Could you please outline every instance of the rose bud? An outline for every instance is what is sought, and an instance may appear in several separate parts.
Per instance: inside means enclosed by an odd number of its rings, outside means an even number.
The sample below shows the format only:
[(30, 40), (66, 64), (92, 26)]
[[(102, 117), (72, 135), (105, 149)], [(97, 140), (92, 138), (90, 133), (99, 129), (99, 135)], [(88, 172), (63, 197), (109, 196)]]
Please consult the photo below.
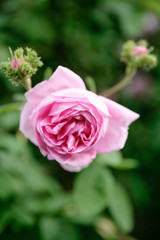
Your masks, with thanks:
[(17, 70), (19, 66), (20, 69), (21, 65), (22, 61), (23, 63), (23, 59), (21, 59), (17, 58), (19, 59), (14, 59), (12, 62), (12, 67), (13, 67)]
[(133, 48), (131, 52), (137, 54), (138, 57), (142, 56), (141, 55), (149, 53), (149, 50), (144, 46), (135, 46), (137, 47)]

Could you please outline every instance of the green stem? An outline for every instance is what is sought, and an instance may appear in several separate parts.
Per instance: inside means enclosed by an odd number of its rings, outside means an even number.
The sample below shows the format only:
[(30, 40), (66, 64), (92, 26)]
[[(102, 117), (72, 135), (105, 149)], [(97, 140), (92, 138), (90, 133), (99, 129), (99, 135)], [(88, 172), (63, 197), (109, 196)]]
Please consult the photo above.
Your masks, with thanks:
[(134, 67), (128, 66), (126, 70), (126, 73), (123, 79), (118, 83), (112, 87), (104, 91), (103, 91), (101, 95), (105, 96), (106, 97), (111, 95), (115, 93), (128, 84), (132, 79), (136, 72), (136, 68)]
[(31, 78), (27, 77), (28, 78), (25, 78), (22, 80), (21, 81), (22, 84), (27, 91), (31, 89), (32, 85)]

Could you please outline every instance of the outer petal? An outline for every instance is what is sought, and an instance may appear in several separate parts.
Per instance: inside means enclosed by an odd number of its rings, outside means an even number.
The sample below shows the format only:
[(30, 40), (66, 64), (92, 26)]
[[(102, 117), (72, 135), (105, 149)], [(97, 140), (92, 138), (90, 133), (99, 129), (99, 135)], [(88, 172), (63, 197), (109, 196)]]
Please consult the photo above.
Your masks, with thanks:
[[(67, 164), (61, 164), (61, 167), (66, 170), (70, 172), (77, 172), (81, 171), (84, 167), (80, 166), (74, 166)], [(87, 164), (86, 168), (88, 166)]]
[(62, 90), (60, 89), (73, 88), (79, 88), (86, 89), (83, 80), (76, 74), (72, 71), (64, 67), (60, 66), (59, 66), (53, 74), (49, 80), (49, 82), (53, 84), (55, 91)]
[(116, 120), (116, 121), (121, 123), (122, 126), (128, 126), (134, 121), (139, 118), (139, 114), (138, 114), (123, 106), (111, 100), (100, 96), (100, 97), (104, 102), (106, 104), (110, 114), (112, 118), (112, 119)]
[[(60, 163), (61, 166), (66, 170), (72, 172), (78, 172), (82, 169), (87, 167), (93, 160), (96, 156), (96, 152), (94, 150), (90, 150), (90, 152), (86, 151), (88, 152), (83, 152), (78, 154), (72, 155), (71, 156), (72, 161), (69, 161), (63, 164), (64, 163)], [(83, 162), (82, 160), (83, 158)]]
[(110, 114), (111, 114), (111, 118), (109, 119), (108, 128), (106, 133), (105, 136), (100, 139), (96, 146), (97, 152), (102, 153), (108, 153), (110, 152), (119, 150), (123, 148), (125, 144), (128, 134), (128, 126), (140, 116), (136, 113), (124, 107), (117, 103), (105, 98), (101, 97), (99, 98), (103, 99), (107, 106)]
[(65, 153), (62, 154), (55, 152), (54, 153), (52, 149), (51, 153), (49, 149), (48, 148), (47, 156), (49, 160), (54, 160), (54, 158), (61, 164), (68, 164), (74, 166), (85, 166), (89, 164), (95, 157), (96, 156), (96, 152), (94, 148), (93, 147), (89, 149), (89, 150), (78, 153), (69, 154), (65, 154)]
[(22, 111), (20, 119), (20, 123), (19, 130), (29, 139), (36, 145), (38, 145), (37, 139), (35, 133), (34, 127), (32, 125), (32, 121), (31, 123), (30, 117), (31, 113), (34, 108), (34, 103), (30, 104), (32, 103), (26, 103)]
[(48, 147), (47, 151), (42, 149), (42, 147), (40, 147), (40, 150), (43, 156), (48, 156), (46, 157), (50, 160), (55, 160), (65, 169), (72, 172), (77, 172), (86, 167), (91, 163), (96, 156), (96, 151), (94, 147), (93, 147), (90, 149), (89, 150), (78, 153), (72, 154), (61, 154), (54, 151), (54, 149), (51, 149), (51, 152), (49, 148)]
[(27, 92), (26, 91), (25, 97), (26, 95), (27, 100), (37, 101), (38, 100), (39, 101), (44, 98), (50, 94), (58, 91), (61, 90), (69, 88), (75, 88), (86, 89), (83, 80), (76, 74), (70, 70), (64, 67), (60, 66), (59, 66), (48, 81), (43, 81), (38, 84), (33, 88)]

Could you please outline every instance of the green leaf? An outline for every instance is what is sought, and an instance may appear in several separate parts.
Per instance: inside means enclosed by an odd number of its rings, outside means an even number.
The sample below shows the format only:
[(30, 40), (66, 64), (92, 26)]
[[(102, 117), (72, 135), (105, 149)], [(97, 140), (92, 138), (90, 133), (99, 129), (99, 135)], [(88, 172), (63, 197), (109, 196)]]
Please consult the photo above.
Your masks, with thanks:
[(61, 228), (59, 234), (59, 236), (57, 240), (79, 240), (81, 239), (80, 236), (79, 232), (76, 226), (71, 224), (67, 221), (63, 221), (63, 218), (62, 221), (60, 221)]
[(42, 202), (42, 206), (43, 212), (48, 213), (52, 213), (52, 214), (57, 212), (61, 210), (66, 206), (72, 202), (72, 195), (70, 194), (64, 193), (66, 194), (62, 193), (61, 193), (53, 197), (51, 197), (47, 199), (46, 199)]
[(105, 173), (103, 168), (97, 165), (92, 163), (88, 168), (84, 170), (78, 175), (77, 176), (75, 180), (74, 191), (73, 189), (74, 198), (77, 208), (78, 212), (83, 215), (94, 215), (102, 211), (107, 205), (107, 195), (106, 188), (104, 184), (105, 178)]
[(122, 160), (122, 155), (120, 151), (115, 151), (117, 152), (113, 152), (108, 154), (98, 154), (96, 158), (96, 162), (101, 165), (104, 166), (116, 166), (120, 164), (121, 164)]
[(20, 179), (9, 174), (5, 171), (2, 169), (0, 169), (0, 198), (6, 198), (14, 194), (16, 194), (22, 191), (23, 187), (23, 183), (20, 180)]
[(114, 13), (119, 17), (119, 24), (122, 31), (124, 35), (128, 38), (133, 38), (140, 34), (143, 29), (144, 25), (144, 21), (146, 13), (140, 9), (136, 8), (135, 8), (134, 4), (131, 4), (127, 1), (123, 1), (125, 0), (120, 1), (118, 5), (116, 0), (111, 0), (113, 1), (108, 1), (107, 4), (109, 12), (113, 12)]
[(115, 183), (112, 187), (112, 191), (110, 191), (109, 200), (109, 210), (113, 218), (122, 231), (127, 232), (131, 232), (133, 229), (134, 225), (134, 221), (132, 204), (131, 204), (129, 196), (125, 189), (120, 183), (116, 182)]
[(3, 213), (1, 210), (0, 217), (0, 234), (4, 231), (8, 223), (10, 222), (11, 218), (11, 213), (10, 215), (11, 212), (9, 207), (7, 205), (7, 209), (4, 210), (3, 208)]
[(43, 240), (51, 240), (55, 239), (56, 240), (58, 235), (60, 231), (60, 225), (58, 221), (56, 219), (48, 217), (43, 217), (40, 221), (40, 226), (39, 224), (40, 228), (41, 238)]
[(47, 67), (44, 73), (44, 79), (47, 80), (50, 78), (53, 73), (53, 71), (51, 67)]
[(2, 133), (1, 135), (0, 142), (0, 149), (4, 150), (13, 154), (17, 154), (24, 153), (24, 151), (27, 155), (29, 154), (31, 156), (30, 152), (26, 144), (20, 139), (16, 138), (17, 137), (10, 134), (6, 134)]
[[(15, 15), (11, 24), (14, 29), (17, 25), (18, 27), (17, 31), (24, 35), (25, 36), (32, 41), (39, 41), (47, 44), (48, 43), (53, 42), (54, 36), (54, 29), (49, 20), (48, 22), (46, 18), (44, 15), (37, 13), (39, 14), (33, 14), (32, 11), (27, 11), (27, 9), (23, 8), (22, 11), (18, 11)], [(32, 27), (28, 27), (28, 20), (30, 20), (30, 26)], [(42, 30), (42, 29), (45, 29), (45, 35)]]
[(13, 93), (12, 99), (16, 102), (24, 102), (25, 104), (26, 100), (25, 95), (21, 93), (15, 93), (14, 95)]
[(21, 110), (23, 108), (24, 104), (22, 103), (11, 103), (9, 104), (1, 105), (0, 108), (0, 114), (2, 114), (8, 112), (17, 110)]
[(86, 84), (89, 90), (95, 93), (97, 92), (96, 84), (94, 79), (92, 77), (88, 76), (85, 78), (85, 80)]
[(95, 215), (93, 215), (85, 216), (87, 215), (77, 214), (77, 213), (73, 215), (75, 216), (71, 216), (70, 215), (69, 220), (75, 224), (77, 224), (85, 226), (89, 226), (94, 225), (94, 224), (99, 216), (99, 214)]
[(40, 164), (35, 160), (37, 159), (33, 159), (30, 149), (26, 143), (23, 139), (15, 138), (14, 136), (7, 134), (1, 134), (0, 143), (0, 166), (7, 172), (12, 175), (16, 175), (20, 177), (21, 181), (25, 184), (26, 190), (31, 192), (38, 193), (45, 192), (56, 193), (61, 191), (61, 189), (60, 185), (56, 180), (56, 179), (50, 177), (45, 174), (43, 169)]
[(140, 10), (136, 10), (138, 9), (132, 11), (132, 8), (129, 13), (128, 11), (127, 14), (125, 14), (121, 15), (119, 19), (121, 28), (124, 34), (128, 37), (133, 38), (139, 34), (143, 30), (144, 26), (144, 22), (143, 22), (145, 18), (146, 17), (144, 12)]
[(23, 208), (19, 206), (14, 206), (11, 212), (12, 216), (11, 218), (15, 221), (13, 222), (17, 222), (15, 223), (19, 225), (29, 226), (34, 225), (35, 219), (32, 213)]
[(145, 180), (142, 176), (135, 172), (130, 175), (130, 188), (133, 198), (134, 201), (136, 205), (137, 206), (142, 209), (144, 209), (148, 207), (152, 198), (152, 196), (149, 192), (148, 186), (146, 181)]
[(9, 56), (8, 50), (6, 46), (6, 44), (5, 46), (2, 42), (0, 45), (0, 53), (1, 51), (0, 58), (0, 62), (3, 61), (3, 60), (8, 58)]
[(125, 159), (121, 162), (120, 163), (119, 165), (115, 165), (114, 168), (120, 170), (128, 170), (135, 169), (139, 167), (139, 165), (138, 161), (134, 159), (127, 158)]
[(40, 221), (40, 225), (39, 223), (41, 238), (43, 240), (78, 240), (79, 238), (79, 234), (77, 230), (74, 226), (67, 222), (62, 219), (47, 217), (43, 217)]
[(20, 111), (9, 111), (11, 112), (6, 112), (2, 114), (0, 114), (0, 129), (4, 130), (4, 129), (8, 130), (6, 131), (18, 129), (20, 116)]

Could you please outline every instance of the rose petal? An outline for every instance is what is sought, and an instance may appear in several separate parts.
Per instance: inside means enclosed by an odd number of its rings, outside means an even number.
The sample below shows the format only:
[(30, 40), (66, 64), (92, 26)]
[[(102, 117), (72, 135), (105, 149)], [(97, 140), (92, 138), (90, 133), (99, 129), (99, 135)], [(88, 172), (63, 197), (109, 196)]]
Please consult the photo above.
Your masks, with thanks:
[(110, 152), (119, 150), (123, 148), (127, 138), (128, 134), (128, 126), (140, 116), (136, 113), (124, 107), (119, 104), (112, 101), (108, 99), (101, 97), (103, 99), (107, 106), (110, 114), (111, 114), (111, 118), (109, 119), (108, 128), (106, 134), (99, 141), (96, 145), (97, 152), (102, 153), (108, 153)]
[(122, 149), (127, 139), (128, 131), (128, 126), (139, 117), (139, 115), (120, 105), (108, 99), (99, 96), (85, 89), (85, 85), (80, 77), (68, 69), (60, 66), (56, 70), (55, 72), (48, 81), (43, 81), (26, 93), (27, 103), (22, 111), (20, 125), (20, 130), (34, 143), (39, 146), (41, 153), (50, 160), (56, 159), (61, 165), (65, 169), (69, 171), (79, 171), (86, 166), (96, 157), (96, 153), (106, 153)]
[(125, 144), (128, 134), (128, 128), (122, 126), (115, 121), (113, 120), (109, 120), (107, 133), (106, 133), (104, 137), (101, 138), (95, 146), (98, 153), (108, 153), (113, 151), (117, 151), (123, 148)]
[(92, 149), (86, 152), (83, 152), (79, 154), (72, 154), (71, 157), (70, 161), (66, 161), (65, 163), (60, 163), (61, 166), (66, 170), (72, 172), (77, 172), (84, 168), (88, 166), (96, 156), (96, 153), (94, 149)]
[[(42, 100), (49, 95), (60, 90), (68, 88), (78, 88), (85, 89), (85, 85), (82, 79), (76, 74), (70, 70), (64, 67), (60, 66), (59, 66), (48, 81), (43, 81), (38, 84), (34, 87), (25, 93), (26, 98), (28, 102), (27, 109), (25, 105), (24, 110), (22, 113), (22, 119), (24, 119), (25, 123), (21, 124), (24, 125), (20, 127), (20, 129), (32, 142), (36, 144), (35, 139), (33, 140), (34, 137), (29, 138), (30, 134), (31, 133), (27, 134), (26, 133), (28, 130), (24, 132), (24, 129), (27, 128), (27, 123), (29, 120), (29, 116), (32, 112), (32, 110), (36, 108), (35, 107), (39, 105)], [(24, 112), (27, 112), (27, 116), (26, 113), (24, 118)]]
[(60, 65), (52, 75), (50, 79), (47, 82), (46, 80), (41, 82), (34, 87), (28, 91), (27, 91), (25, 95), (28, 101), (29, 100), (35, 100), (39, 102), (40, 100), (52, 93), (68, 88), (75, 88), (86, 89), (83, 80), (76, 74), (70, 70), (64, 67), (61, 66)]
[(31, 142), (32, 142), (36, 145), (38, 145), (38, 143), (35, 133), (35, 128), (34, 128), (30, 119), (30, 115), (34, 107), (34, 103), (30, 104), (32, 103), (26, 103), (21, 113), (20, 125), (19, 128), (22, 133), (28, 138), (29, 138)]
[(107, 98), (101, 97), (101, 96), (99, 97), (103, 100), (107, 107), (112, 119), (116, 120), (116, 121), (121, 123), (124, 126), (128, 126), (134, 121), (139, 118), (140, 115), (121, 105)]
[(25, 96), (28, 101), (37, 102), (35, 103), (39, 104), (41, 100), (42, 100), (47, 96), (55, 91), (53, 85), (48, 82), (50, 81), (45, 80), (39, 83), (35, 86), (25, 93)]
[(64, 67), (60, 66), (59, 66), (53, 74), (49, 80), (49, 81), (54, 87), (55, 91), (62, 90), (60, 89), (73, 88), (79, 88), (86, 89), (83, 80), (76, 74), (72, 71)]
[(77, 101), (77, 103), (83, 103), (85, 104), (87, 102), (93, 106), (98, 110), (101, 111), (101, 114), (105, 114), (105, 116), (110, 116), (109, 112), (108, 111), (108, 106), (104, 103), (103, 96), (102, 99), (94, 93), (90, 91), (84, 89), (72, 88), (68, 88), (70, 89), (66, 89), (59, 91), (58, 91), (54, 93), (55, 98), (56, 96), (60, 96), (60, 97), (64, 96), (64, 98), (61, 98), (61, 101), (64, 102)]

